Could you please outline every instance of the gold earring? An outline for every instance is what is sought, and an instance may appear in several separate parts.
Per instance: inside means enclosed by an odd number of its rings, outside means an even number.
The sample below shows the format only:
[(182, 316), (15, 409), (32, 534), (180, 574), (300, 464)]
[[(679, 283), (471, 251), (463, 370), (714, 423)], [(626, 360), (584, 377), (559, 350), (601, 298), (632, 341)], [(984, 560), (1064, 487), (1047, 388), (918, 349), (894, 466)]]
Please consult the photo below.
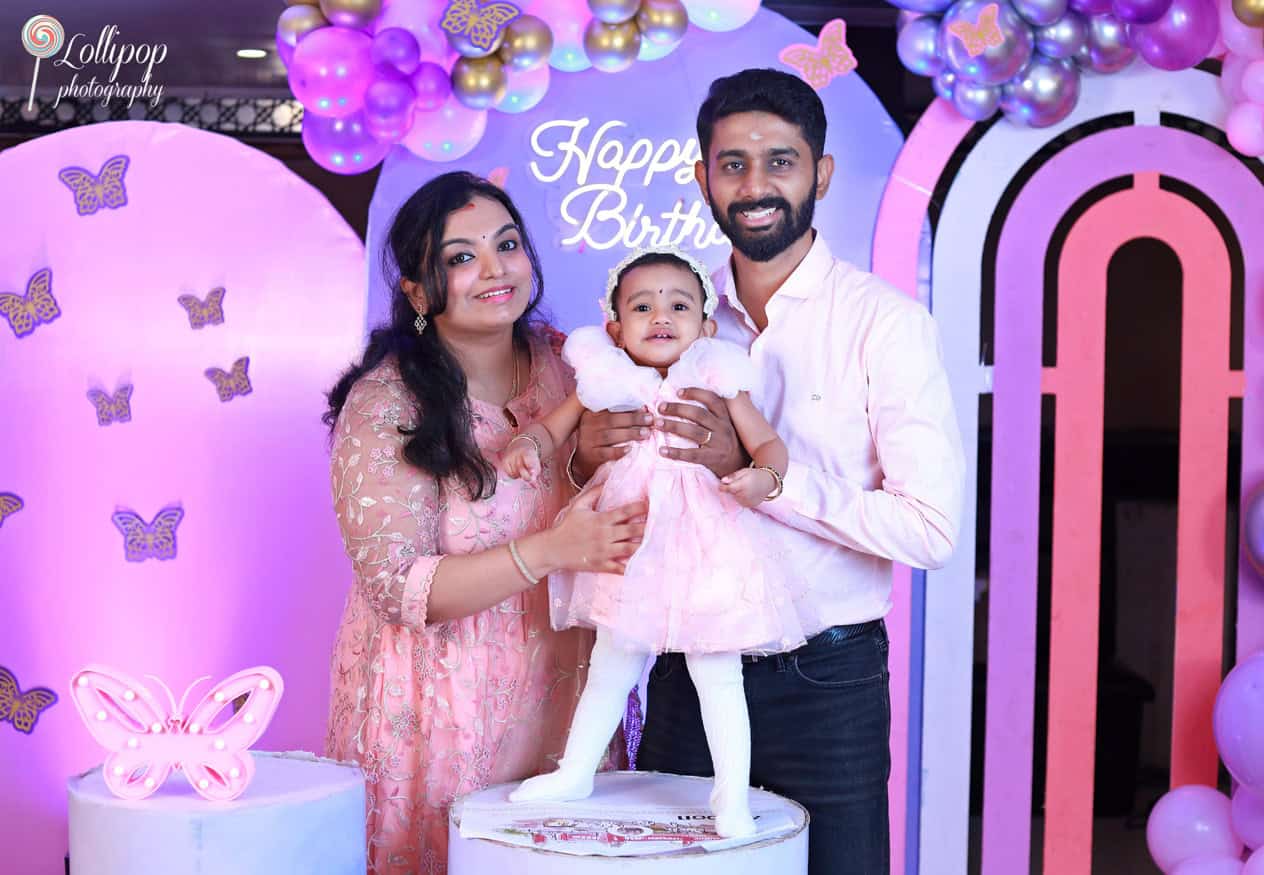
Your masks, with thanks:
[(427, 327), (428, 322), (424, 314), (418, 313), (417, 317), (414, 322), (415, 329), (418, 335), (422, 335)]

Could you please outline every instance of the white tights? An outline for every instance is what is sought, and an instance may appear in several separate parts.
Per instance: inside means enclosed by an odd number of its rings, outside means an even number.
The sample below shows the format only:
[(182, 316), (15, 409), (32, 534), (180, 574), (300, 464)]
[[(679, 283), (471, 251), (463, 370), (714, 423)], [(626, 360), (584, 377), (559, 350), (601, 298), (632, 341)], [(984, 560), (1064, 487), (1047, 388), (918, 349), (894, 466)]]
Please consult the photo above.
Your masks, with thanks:
[[(629, 690), (638, 683), (649, 653), (624, 650), (613, 643), (609, 634), (599, 629), (591, 658), (588, 678), (573, 719), (565, 751), (556, 772), (528, 779), (509, 795), (512, 802), (584, 799), (592, 793), (594, 774), (623, 715)], [(756, 830), (747, 799), (750, 763), (750, 735), (740, 656), (736, 653), (686, 654), (687, 667), (698, 695), (703, 723), (715, 774), (715, 784), (710, 800), (718, 834), (724, 837), (748, 836)]]

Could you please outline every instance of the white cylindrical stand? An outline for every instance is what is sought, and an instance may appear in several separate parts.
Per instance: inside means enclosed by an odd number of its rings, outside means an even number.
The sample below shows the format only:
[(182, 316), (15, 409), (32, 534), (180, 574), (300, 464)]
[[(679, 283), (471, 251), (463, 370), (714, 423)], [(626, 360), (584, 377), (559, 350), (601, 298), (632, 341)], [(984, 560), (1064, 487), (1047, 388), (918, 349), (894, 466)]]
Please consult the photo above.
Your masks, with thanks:
[[(794, 802), (762, 790), (750, 789), (752, 810), (771, 810), (787, 817), (794, 824), (790, 832), (715, 850), (702, 849), (686, 839), (674, 850), (637, 854), (635, 840), (616, 837), (613, 833), (630, 831), (615, 826), (610, 839), (631, 852), (623, 856), (579, 855), (550, 849), (548, 845), (564, 838), (569, 806), (557, 805), (556, 825), (546, 824), (535, 830), (535, 847), (489, 838), (462, 838), (460, 828), (465, 803), (504, 803), (517, 782), (483, 789), (454, 802), (449, 819), (448, 875), (625, 875), (768, 875), (804, 875), (808, 868), (808, 816), (806, 810)], [(655, 773), (614, 772), (597, 775), (594, 794), (585, 803), (586, 807), (645, 811), (655, 820), (671, 823), (682, 809), (707, 809), (712, 780)]]

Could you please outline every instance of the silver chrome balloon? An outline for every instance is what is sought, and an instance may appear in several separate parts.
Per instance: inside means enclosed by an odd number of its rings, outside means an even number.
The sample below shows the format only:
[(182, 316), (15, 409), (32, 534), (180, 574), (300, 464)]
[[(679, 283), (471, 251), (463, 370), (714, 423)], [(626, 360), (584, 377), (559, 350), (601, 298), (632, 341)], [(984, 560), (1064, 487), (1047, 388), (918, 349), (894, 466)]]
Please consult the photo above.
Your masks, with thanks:
[(953, 91), (952, 100), (954, 106), (964, 117), (973, 121), (982, 121), (991, 117), (996, 111), (999, 105), (1001, 93), (1001, 87), (981, 85), (971, 82), (963, 81), (956, 84)]
[(944, 62), (938, 51), (937, 36), (939, 29), (939, 18), (930, 15), (920, 17), (908, 23), (900, 32), (897, 39), (897, 53), (901, 62), (910, 71), (921, 76), (934, 77), (944, 68)]
[[(1112, 15), (1105, 14), (1092, 17), (1089, 21), (1088, 35), (1083, 52), (1087, 57), (1088, 61), (1087, 67), (1097, 73), (1112, 73), (1121, 70), (1130, 64), (1135, 57), (1135, 51), (1128, 42), (1126, 26)], [(1083, 54), (1079, 61), (1084, 64)]]
[(1088, 36), (1088, 22), (1081, 14), (1069, 10), (1062, 18), (1051, 24), (1035, 29), (1035, 48), (1040, 54), (1057, 59), (1073, 58), (1085, 44)]
[(957, 79), (956, 74), (945, 67), (934, 79), (932, 84), (936, 94), (940, 98), (946, 101), (952, 102), (955, 86)]
[(1075, 107), (1080, 91), (1079, 71), (1072, 61), (1047, 58), (1037, 55), (1021, 74), (1003, 86), (1001, 108), (1009, 119), (1016, 123), (1035, 128), (1046, 127), (1065, 119)]
[(1055, 22), (1065, 14), (1068, 8), (1068, 0), (1012, 0), (1015, 10), (1029, 23), (1035, 27), (1041, 27)]
[(938, 37), (943, 57), (958, 76), (981, 84), (998, 85), (1008, 81), (1027, 65), (1033, 52), (1034, 40), (1030, 27), (1006, 0), (958, 0), (944, 16)]

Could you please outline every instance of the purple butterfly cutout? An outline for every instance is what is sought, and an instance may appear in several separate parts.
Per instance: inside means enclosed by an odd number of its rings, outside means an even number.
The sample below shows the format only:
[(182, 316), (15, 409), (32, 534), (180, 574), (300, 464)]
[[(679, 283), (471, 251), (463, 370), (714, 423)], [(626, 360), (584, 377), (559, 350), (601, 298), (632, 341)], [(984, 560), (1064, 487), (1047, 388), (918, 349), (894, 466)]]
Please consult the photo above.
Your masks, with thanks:
[(123, 179), (130, 162), (128, 156), (120, 154), (107, 159), (97, 175), (83, 168), (75, 166), (66, 167), (59, 171), (58, 178), (73, 192), (77, 211), (80, 216), (92, 215), (104, 207), (116, 209), (128, 204)]
[(20, 510), (24, 508), (24, 502), (18, 495), (7, 492), (0, 492), (0, 526), (2, 526), (5, 519)]
[(130, 562), (140, 562), (150, 558), (161, 560), (175, 559), (177, 553), (176, 530), (184, 515), (183, 509), (178, 506), (169, 506), (159, 511), (152, 523), (146, 524), (138, 514), (128, 509), (118, 509), (111, 517), (113, 523), (124, 536), (125, 559)]
[(32, 733), (41, 713), (58, 701), (57, 695), (50, 689), (38, 687), (22, 692), (14, 672), (0, 665), (0, 722), (10, 722), (18, 731), (28, 735)]
[(119, 388), (113, 396), (100, 389), (92, 389), (87, 392), (87, 398), (92, 402), (96, 409), (98, 425), (103, 427), (115, 422), (121, 423), (130, 422), (132, 418), (130, 402), (134, 387), (129, 383)]
[(25, 294), (0, 293), (0, 313), (9, 323), (16, 337), (20, 339), (30, 335), (39, 325), (50, 323), (61, 315), (60, 308), (52, 293), (52, 283), (51, 268), (46, 267), (35, 272), (27, 281)]
[(249, 364), (249, 357), (240, 357), (232, 365), (231, 372), (226, 372), (216, 367), (207, 368), (204, 372), (205, 376), (214, 384), (221, 402), (228, 402), (238, 395), (243, 396), (252, 393), (252, 387), (247, 372)]

